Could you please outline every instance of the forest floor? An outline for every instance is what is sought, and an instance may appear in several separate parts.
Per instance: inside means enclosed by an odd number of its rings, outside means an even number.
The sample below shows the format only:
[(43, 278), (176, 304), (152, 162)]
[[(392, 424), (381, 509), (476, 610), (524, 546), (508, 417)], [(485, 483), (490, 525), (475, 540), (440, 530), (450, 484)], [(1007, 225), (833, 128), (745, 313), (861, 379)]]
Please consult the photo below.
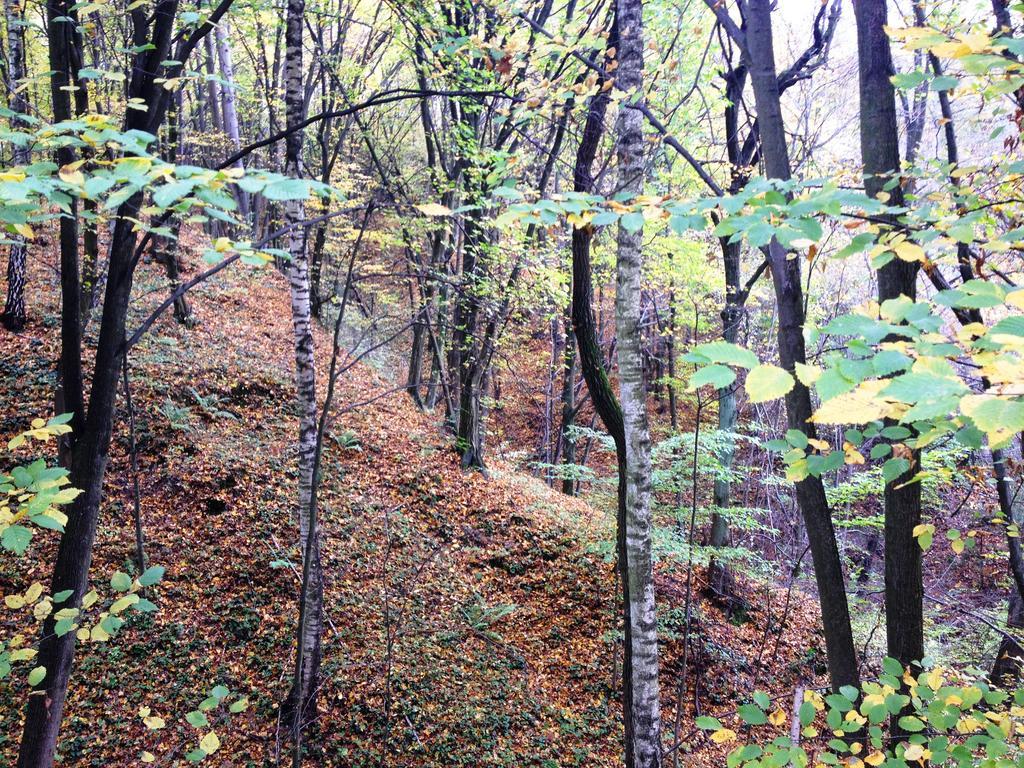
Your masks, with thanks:
[[(327, 619), (319, 713), (307, 736), (310, 766), (615, 766), (621, 762), (615, 572), (608, 552), (613, 528), (607, 514), (495, 459), (488, 477), (462, 471), (436, 416), (419, 412), (405, 394), (383, 373), (360, 363), (344, 374), (336, 402), (345, 410), (330, 426), (322, 490)], [(164, 580), (148, 594), (160, 612), (134, 616), (111, 641), (79, 644), (60, 745), (61, 766), (137, 766), (144, 750), (160, 765), (181, 765), (209, 728), (194, 728), (184, 718), (218, 684), (250, 699), (248, 710), (230, 715), (220, 707), (210, 718), (222, 744), (205, 762), (217, 766), (273, 766), (282, 744), (277, 714), (292, 670), (297, 591), (296, 465), (290, 316), (285, 281), (272, 269), (231, 268), (196, 290), (191, 302), (202, 321), (194, 330), (178, 326), (168, 314), (132, 352), (130, 363), (139, 448), (142, 514), (149, 562), (166, 567)], [(682, 765), (721, 765), (726, 750), (693, 731), (693, 714), (727, 714), (760, 686), (788, 713), (794, 685), (819, 685), (821, 672), (815, 601), (792, 595), (785, 624), (776, 621), (787, 592), (758, 586), (758, 598), (746, 613), (731, 617), (703, 595), (702, 570), (697, 569), (685, 713), (681, 720)], [(0, 436), (8, 437), (51, 409), (59, 324), (54, 265), (38, 262), (33, 268), (29, 327), (21, 335), (0, 334)], [(114, 570), (133, 572), (132, 486), (126, 412), (121, 398), (92, 573), (102, 596)], [(683, 646), (686, 576), (660, 568), (657, 581), (664, 650), (662, 678), (664, 729), (673, 729)], [(4, 558), (0, 586), (4, 594), (47, 579), (56, 537), (39, 535), (24, 558)], [(18, 682), (0, 689), (0, 763), (12, 764), (27, 687)], [(164, 279), (156, 267), (140, 268), (131, 328), (165, 295)], [(317, 334), (321, 389), (331, 346), (328, 335)], [(4, 634), (32, 620), (7, 610)], [(144, 707), (166, 723), (152, 731), (143, 722)]]

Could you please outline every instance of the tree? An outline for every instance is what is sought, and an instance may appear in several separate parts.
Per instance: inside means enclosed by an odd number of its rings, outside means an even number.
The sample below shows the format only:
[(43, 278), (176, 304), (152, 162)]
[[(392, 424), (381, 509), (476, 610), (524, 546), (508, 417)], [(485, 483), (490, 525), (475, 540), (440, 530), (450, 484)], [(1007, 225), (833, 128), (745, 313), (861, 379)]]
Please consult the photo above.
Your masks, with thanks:
[[(831, 682), (834, 688), (858, 684), (859, 678), (843, 572), (830, 510), (820, 477), (807, 476), (796, 483), (797, 500), (807, 531), (819, 594)], [(770, 4), (765, 0), (750, 0), (746, 7), (746, 30), (741, 29), (718, 5), (707, 1), (742, 52), (748, 66), (757, 110), (761, 150), (766, 176), (770, 179), (789, 180), (791, 173), (774, 56)], [(768, 264), (772, 277), (778, 312), (778, 349), (782, 368), (794, 373), (797, 366), (806, 364), (804, 335), (804, 303), (799, 258), (791, 258), (778, 240), (773, 237), (769, 245)], [(816, 433), (810, 420), (813, 410), (808, 387), (798, 379), (785, 396), (788, 426), (813, 439)]]
[[(24, 4), (15, 0), (5, 0), (4, 6), (7, 19), (7, 61), (6, 76), (9, 108), (16, 114), (27, 115), (29, 107), (25, 91), (20, 82), (26, 77), (25, 62), (25, 33)], [(18, 331), (23, 328), (26, 320), (25, 294), (26, 278), (26, 243), (23, 235), (16, 235), (10, 247), (7, 269), (7, 293), (5, 307), (0, 319), (9, 330)], [(12, 161), (16, 165), (28, 164), (31, 152), (27, 145), (14, 144)], [(23, 120), (16, 118), (11, 121), (17, 126), (22, 124)]]
[[(315, 484), (318, 424), (315, 376), (315, 357), (305, 230), (300, 225), (305, 216), (302, 199), (293, 199), (285, 204), (285, 224), (291, 228), (288, 234), (288, 261), (286, 267), (290, 295), (294, 338), (295, 374), (300, 416), (298, 443), (299, 477), (298, 500), (299, 540), (303, 563), (295, 677), (286, 704), (286, 721), (291, 727), (294, 742), (295, 766), (301, 761), (301, 732), (306, 723), (315, 716), (323, 625), (323, 577), (320, 548), (320, 532), (317, 526)], [(303, 80), (303, 35), (305, 16), (305, 0), (288, 0), (286, 19), (284, 73), (286, 124), (289, 132), (285, 140), (285, 174), (296, 183), (301, 183), (303, 136), (302, 125), (305, 115), (305, 98)]]
[[(627, 748), (627, 766), (661, 766), (657, 625), (651, 544), (651, 449), (646, 406), (646, 390), (640, 345), (642, 248), (643, 221), (620, 220), (617, 237), (617, 276), (615, 310), (618, 345), (618, 369), (623, 420), (625, 521), (620, 536), (625, 538), (623, 575), (630, 630), (628, 635), (631, 646), (630, 695), (631, 744)], [(617, 85), (625, 94), (616, 120), (619, 190), (633, 198), (642, 193), (646, 171), (643, 133), (644, 117), (634, 106), (643, 99), (643, 61), (644, 45), (642, 7), (639, 0), (617, 0), (618, 58)]]
[[(108, 275), (88, 405), (84, 404), (76, 228), (73, 216), (61, 218), (61, 282), (62, 290), (61, 381), (65, 409), (72, 414), (73, 441), (69, 451), (71, 483), (83, 493), (75, 499), (54, 562), (50, 593), (71, 592), (66, 606), (77, 608), (86, 593), (115, 413), (115, 401), (125, 348), (125, 323), (134, 272), (141, 254), (136, 254), (137, 232), (133, 223), (142, 207), (143, 193), (137, 190), (119, 206), (110, 244)], [(177, 0), (162, 0), (152, 17), (140, 6), (130, 11), (135, 38), (150, 42), (135, 53), (126, 95), (146, 105), (146, 110), (127, 110), (124, 129), (155, 135), (166, 115), (171, 93), (160, 84), (160, 76), (171, 77), (180, 72), (193, 49), (227, 11), (231, 0), (224, 0), (195, 30), (175, 40), (173, 33), (178, 9)], [(53, 616), (44, 622), (37, 660), (48, 672), (28, 701), (18, 761), (19, 768), (49, 768), (53, 761), (74, 654), (75, 633), (55, 634)], [(69, 94), (72, 46), (67, 34), (77, 34), (75, 25), (62, 22), (72, 12), (63, 0), (48, 2), (51, 87), (56, 118), (65, 120), (70, 114)], [(59, 161), (64, 163), (69, 153), (64, 152)]]
[[(860, 131), (865, 191), (872, 198), (883, 198), (892, 206), (901, 207), (904, 202), (899, 172), (900, 156), (894, 91), (891, 79), (894, 73), (888, 36), (885, 31), (887, 20), (886, 0), (855, 0), (854, 5), (857, 27), (860, 97)], [(906, 665), (920, 661), (924, 657), (923, 596), (920, 547), (913, 533), (921, 521), (921, 484), (914, 481), (921, 454), (915, 452), (907, 472), (885, 484), (885, 600), (888, 655)], [(880, 303), (905, 297), (914, 300), (919, 262), (894, 258), (878, 270), (878, 299)], [(886, 223), (892, 230), (899, 225), (894, 218)]]

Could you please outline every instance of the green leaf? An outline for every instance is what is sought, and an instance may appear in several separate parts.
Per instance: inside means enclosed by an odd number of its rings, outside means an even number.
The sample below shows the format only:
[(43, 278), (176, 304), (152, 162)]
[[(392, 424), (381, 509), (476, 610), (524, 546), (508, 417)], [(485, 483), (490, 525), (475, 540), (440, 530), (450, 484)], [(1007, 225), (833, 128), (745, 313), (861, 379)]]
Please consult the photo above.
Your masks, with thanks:
[(120, 592), (128, 591), (132, 585), (132, 580), (129, 575), (123, 572), (117, 571), (112, 576), (110, 580), (110, 585), (113, 590)]
[(186, 714), (185, 718), (188, 723), (198, 728), (205, 727), (209, 725), (208, 719), (204, 712), (197, 710), (193, 710)]
[(241, 697), (229, 706), (229, 712), (236, 714), (246, 710), (248, 706), (248, 699), (245, 697)]
[(202, 761), (207, 755), (207, 753), (201, 749), (197, 748), (198, 749), (193, 750), (186, 754), (186, 760), (196, 763)]
[(195, 186), (195, 182), (191, 180), (182, 180), (163, 185), (159, 187), (153, 192), (152, 197), (153, 204), (160, 208), (167, 208), (190, 193)]
[(807, 435), (803, 431), (796, 429), (789, 429), (785, 434), (785, 438), (788, 444), (801, 450), (806, 449), (809, 443)]
[(724, 365), (715, 363), (706, 366), (698, 370), (690, 379), (690, 389), (696, 389), (705, 385), (711, 385), (718, 389), (723, 389), (733, 383), (736, 377), (735, 372), (730, 368)]
[(870, 455), (870, 459), (880, 459), (890, 454), (893, 448), (887, 443), (878, 443), (871, 448)]
[(898, 726), (908, 732), (918, 732), (924, 730), (926, 724), (920, 719), (913, 716), (906, 716), (898, 718)]
[(837, 694), (829, 694), (825, 700), (827, 705), (834, 710), (843, 713), (847, 712), (853, 708), (853, 704), (847, 697)]
[(745, 384), (749, 399), (753, 403), (763, 402), (783, 396), (793, 388), (795, 381), (789, 373), (780, 367), (769, 364), (762, 364), (753, 368), (748, 375)]
[(883, 477), (886, 483), (891, 483), (903, 476), (910, 468), (910, 463), (907, 459), (901, 458), (891, 458), (884, 463), (882, 469)]
[(148, 568), (139, 576), (138, 580), (141, 586), (150, 586), (160, 581), (163, 577), (165, 573), (165, 567), (157, 565)]
[(755, 726), (767, 723), (767, 716), (763, 710), (754, 703), (747, 703), (737, 708), (737, 714), (746, 724)]
[(27, 677), (28, 684), (34, 687), (44, 680), (47, 672), (46, 668), (42, 666), (37, 666), (30, 671)]
[(645, 221), (642, 212), (631, 212), (620, 217), (620, 226), (628, 232), (633, 234), (639, 231), (643, 228)]
[(32, 537), (32, 533), (29, 529), (19, 525), (11, 525), (4, 529), (0, 535), (0, 546), (19, 555), (23, 555)]
[(263, 196), (270, 200), (283, 201), (305, 199), (309, 197), (310, 189), (308, 182), (301, 179), (280, 179), (271, 182), (266, 185), (262, 192)]
[(959, 83), (959, 79), (952, 76), (945, 75), (943, 76), (935, 77), (930, 84), (930, 88), (935, 91), (943, 91), (955, 88)]
[(758, 364), (758, 358), (753, 352), (733, 343), (722, 341), (717, 341), (698, 345), (691, 351), (711, 362), (732, 365), (745, 368), (752, 368)]
[(805, 727), (811, 724), (815, 718), (816, 714), (816, 710), (812, 702), (808, 701), (804, 701), (801, 705), (798, 713), (801, 726)]
[(228, 688), (222, 685), (216, 685), (210, 692), (210, 696), (211, 696), (219, 700), (221, 700), (228, 696), (230, 692)]
[(695, 719), (695, 725), (702, 730), (717, 731), (723, 727), (720, 721), (716, 718), (708, 716), (700, 716)]
[(895, 378), (879, 393), (884, 397), (906, 403), (915, 404), (921, 401), (934, 400), (942, 397), (963, 395), (969, 390), (959, 378), (942, 376), (925, 371), (919, 372), (914, 371)]

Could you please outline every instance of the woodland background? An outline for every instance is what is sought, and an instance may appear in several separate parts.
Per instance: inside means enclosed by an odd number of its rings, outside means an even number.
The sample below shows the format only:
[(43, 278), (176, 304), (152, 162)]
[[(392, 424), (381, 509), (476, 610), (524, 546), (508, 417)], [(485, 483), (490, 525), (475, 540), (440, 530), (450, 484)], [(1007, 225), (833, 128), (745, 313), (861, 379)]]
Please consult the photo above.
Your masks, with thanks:
[(398, 766), (915, 765), (1021, 765), (1024, 560), (1019, 541), (1024, 385), (1020, 133), (1024, 110), (1022, 8), (1006, 2), (847, 0), (539, 0), (528, 2), (305, 0), (5, 1), (0, 120), (0, 217), (7, 268), (0, 350), (0, 430), (9, 442), (0, 464), (0, 691), (2, 759), (19, 766), (160, 764)]

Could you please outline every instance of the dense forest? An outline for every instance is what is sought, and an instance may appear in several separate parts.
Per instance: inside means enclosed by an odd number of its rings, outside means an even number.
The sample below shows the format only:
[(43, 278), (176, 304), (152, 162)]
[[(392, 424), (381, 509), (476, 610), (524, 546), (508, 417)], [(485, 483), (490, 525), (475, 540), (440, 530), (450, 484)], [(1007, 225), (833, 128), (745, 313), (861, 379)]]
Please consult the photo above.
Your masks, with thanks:
[(6, 263), (0, 334), (0, 763), (25, 768), (60, 766), (726, 766), (730, 768), (1006, 768), (1024, 765), (1024, 150), (1024, 2), (985, 0), (5, 0), (0, 62), (0, 251)]

